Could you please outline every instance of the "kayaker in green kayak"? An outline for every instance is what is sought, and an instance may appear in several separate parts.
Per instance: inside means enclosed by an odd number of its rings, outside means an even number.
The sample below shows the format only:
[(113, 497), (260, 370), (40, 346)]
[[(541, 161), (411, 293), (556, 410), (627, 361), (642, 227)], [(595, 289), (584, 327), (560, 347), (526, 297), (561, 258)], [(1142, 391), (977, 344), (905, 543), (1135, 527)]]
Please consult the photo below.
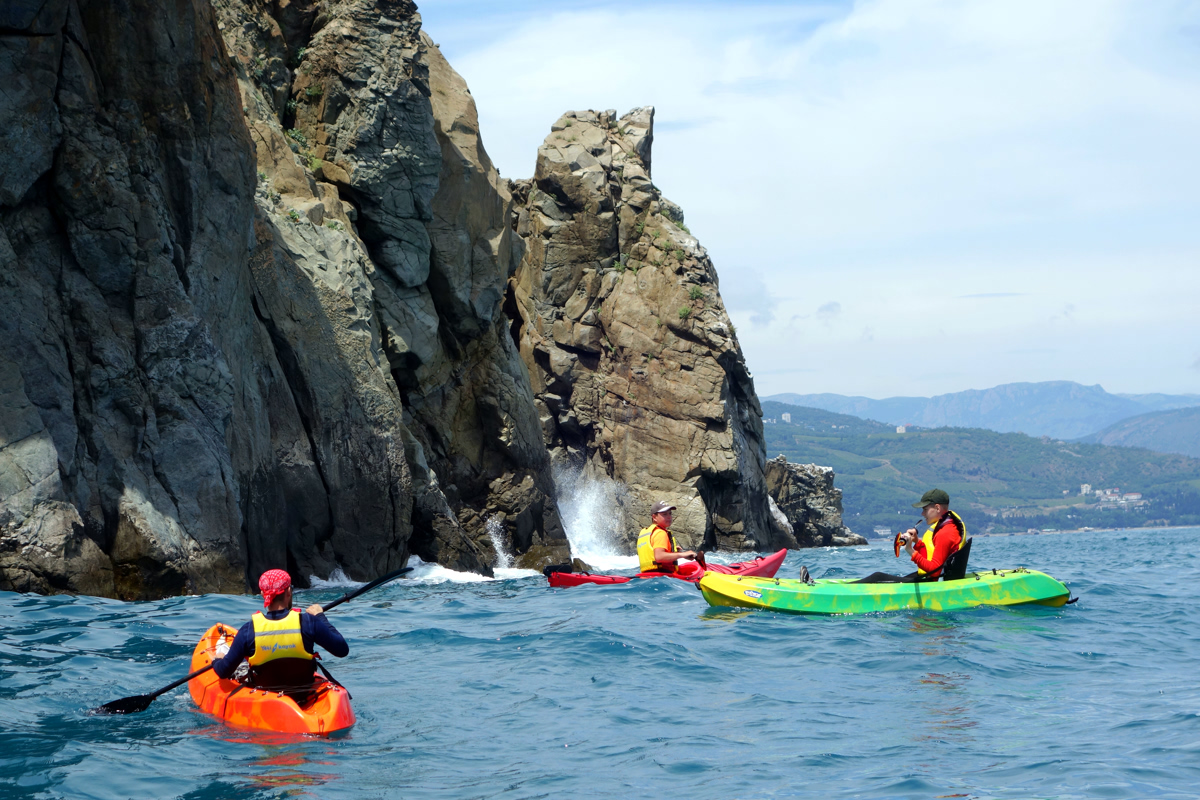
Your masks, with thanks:
[(959, 550), (966, 538), (965, 525), (959, 516), (949, 508), (950, 498), (946, 492), (935, 488), (923, 494), (920, 500), (912, 504), (914, 508), (921, 508), (923, 518), (929, 527), (919, 539), (917, 528), (910, 528), (899, 536), (917, 571), (904, 576), (897, 576), (881, 572), (875, 573), (855, 583), (910, 583), (936, 580), (941, 577), (944, 564), (949, 556)]

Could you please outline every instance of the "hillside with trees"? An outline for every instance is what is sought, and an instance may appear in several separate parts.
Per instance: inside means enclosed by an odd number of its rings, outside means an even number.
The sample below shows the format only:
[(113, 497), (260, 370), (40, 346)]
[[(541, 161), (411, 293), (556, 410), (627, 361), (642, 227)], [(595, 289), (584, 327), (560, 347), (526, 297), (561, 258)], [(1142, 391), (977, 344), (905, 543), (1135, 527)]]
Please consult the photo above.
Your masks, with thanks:
[[(970, 529), (981, 533), (1029, 530), (1200, 524), (1200, 459), (1137, 448), (1110, 446), (970, 428), (909, 429), (899, 434), (894, 426), (831, 412), (764, 401), (764, 418), (776, 421), (764, 425), (769, 457), (781, 453), (791, 462), (823, 464), (836, 470), (836, 486), (842, 490), (846, 524), (857, 533), (871, 536), (875, 528), (897, 529), (914, 523), (920, 515), (909, 505), (925, 490), (935, 486), (946, 490)], [(1080, 491), (1085, 483), (1096, 489), (1120, 489), (1120, 494), (1141, 494), (1141, 498), (1113, 502)]]

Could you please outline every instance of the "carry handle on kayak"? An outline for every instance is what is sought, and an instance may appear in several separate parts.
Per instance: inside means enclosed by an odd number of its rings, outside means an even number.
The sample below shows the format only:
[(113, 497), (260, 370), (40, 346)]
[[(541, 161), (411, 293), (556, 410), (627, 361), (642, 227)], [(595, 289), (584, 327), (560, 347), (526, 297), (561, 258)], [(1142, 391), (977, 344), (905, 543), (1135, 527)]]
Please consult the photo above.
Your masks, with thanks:
[[(138, 713), (145, 710), (159, 696), (207, 672), (214, 667), (210, 664), (151, 693), (122, 698), (102, 705), (89, 711), (93, 715), (110, 715)], [(360, 587), (323, 607), (323, 611), (327, 611), (405, 573), (412, 571), (413, 567), (404, 567)]]

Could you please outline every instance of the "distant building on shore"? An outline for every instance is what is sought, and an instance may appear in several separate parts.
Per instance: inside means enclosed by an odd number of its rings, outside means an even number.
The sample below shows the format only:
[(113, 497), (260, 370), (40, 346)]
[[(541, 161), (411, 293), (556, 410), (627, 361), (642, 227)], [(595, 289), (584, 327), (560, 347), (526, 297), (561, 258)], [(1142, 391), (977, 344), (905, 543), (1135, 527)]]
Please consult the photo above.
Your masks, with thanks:
[(1080, 495), (1085, 496), (1091, 494), (1092, 490), (1091, 484), (1083, 483), (1080, 487)]
[(791, 423), (792, 419), (791, 414), (785, 412), (780, 415), (780, 418), (786, 423)]

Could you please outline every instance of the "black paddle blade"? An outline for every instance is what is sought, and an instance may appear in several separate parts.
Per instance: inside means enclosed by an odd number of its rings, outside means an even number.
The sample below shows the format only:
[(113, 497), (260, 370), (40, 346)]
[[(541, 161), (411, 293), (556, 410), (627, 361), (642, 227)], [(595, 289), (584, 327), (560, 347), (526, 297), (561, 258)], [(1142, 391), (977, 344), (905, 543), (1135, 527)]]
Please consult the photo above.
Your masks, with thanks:
[(113, 701), (91, 710), (88, 714), (99, 715), (110, 715), (138, 713), (145, 710), (156, 698), (169, 691), (212, 669), (213, 665), (209, 665), (193, 672), (186, 676), (173, 682), (154, 692), (149, 694), (128, 697)]
[(89, 711), (89, 715), (119, 715), (137, 713), (146, 710), (156, 697), (153, 693), (123, 698), (106, 703)]

